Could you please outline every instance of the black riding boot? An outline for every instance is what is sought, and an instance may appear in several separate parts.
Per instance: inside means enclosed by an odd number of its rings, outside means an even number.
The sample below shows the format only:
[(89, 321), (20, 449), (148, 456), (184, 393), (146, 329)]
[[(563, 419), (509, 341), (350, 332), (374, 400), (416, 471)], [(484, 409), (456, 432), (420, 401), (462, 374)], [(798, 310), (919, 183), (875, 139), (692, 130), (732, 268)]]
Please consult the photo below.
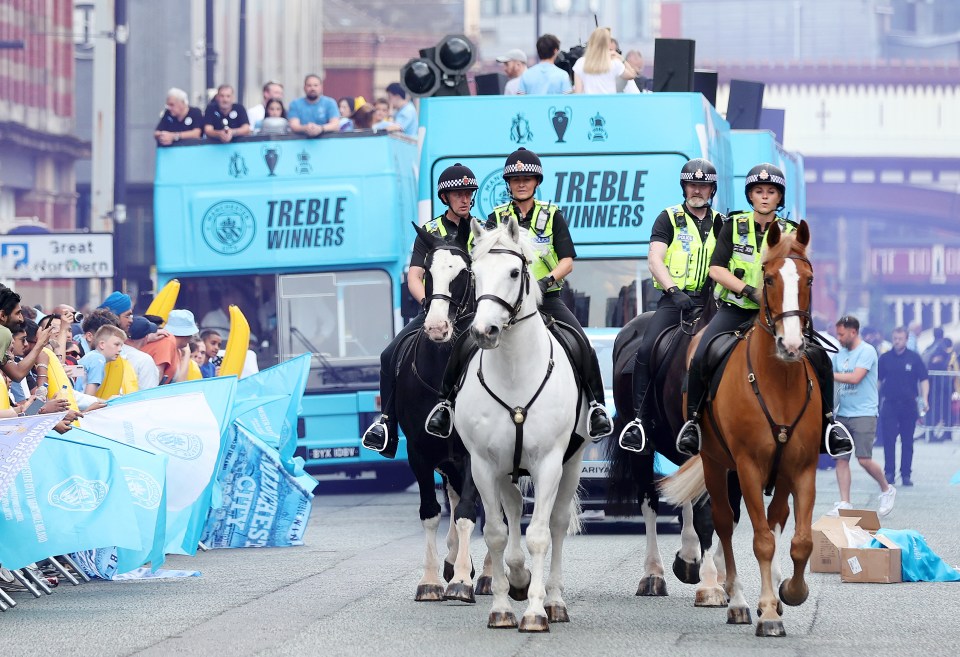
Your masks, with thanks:
[(381, 370), (381, 415), (363, 434), (361, 443), (363, 447), (379, 453), (386, 458), (394, 458), (398, 447), (399, 441), (394, 410), (394, 378)]
[(826, 453), (834, 457), (843, 456), (852, 452), (854, 448), (852, 438), (846, 428), (841, 424), (834, 421), (833, 411), (834, 403), (834, 388), (833, 369), (829, 357), (823, 349), (813, 346), (808, 352), (808, 358), (815, 372), (821, 392), (823, 414), (822, 427), (822, 436), (820, 453)]
[(649, 366), (647, 362), (641, 362), (639, 354), (634, 364), (632, 389), (633, 393), (633, 404), (635, 412), (635, 419), (628, 424), (621, 433), (619, 439), (620, 447), (628, 451), (644, 454), (649, 454), (652, 450), (652, 446), (646, 435), (645, 427), (652, 428), (652, 418), (648, 410), (648, 405), (646, 400), (649, 387)]
[(445, 370), (439, 391), (439, 401), (429, 414), (425, 424), (425, 429), (429, 434), (442, 438), (448, 438), (453, 431), (453, 404), (455, 400), (457, 382), (473, 348), (474, 344), (473, 340), (469, 339), (469, 332), (464, 332), (454, 344)]
[(593, 347), (588, 347), (589, 351), (584, 359), (581, 368), (581, 376), (590, 402), (588, 412), (588, 434), (593, 441), (597, 441), (611, 434), (613, 430), (612, 423), (605, 407), (605, 393), (597, 355)]
[(702, 437), (699, 425), (700, 411), (706, 393), (699, 360), (694, 358), (691, 362), (687, 375), (686, 385), (687, 389), (687, 422), (682, 426), (676, 442), (676, 448), (680, 453), (692, 456), (697, 454), (700, 450)]

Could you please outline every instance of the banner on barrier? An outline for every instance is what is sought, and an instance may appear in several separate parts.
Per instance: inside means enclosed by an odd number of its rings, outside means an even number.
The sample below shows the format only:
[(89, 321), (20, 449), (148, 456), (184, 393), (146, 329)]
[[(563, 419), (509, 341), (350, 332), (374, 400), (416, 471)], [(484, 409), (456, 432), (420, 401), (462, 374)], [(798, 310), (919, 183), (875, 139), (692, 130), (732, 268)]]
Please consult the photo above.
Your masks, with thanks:
[(21, 417), (0, 419), (0, 499), (4, 496), (17, 475), (29, 461), (31, 456), (45, 435), (63, 418), (63, 414), (46, 414), (27, 417)]

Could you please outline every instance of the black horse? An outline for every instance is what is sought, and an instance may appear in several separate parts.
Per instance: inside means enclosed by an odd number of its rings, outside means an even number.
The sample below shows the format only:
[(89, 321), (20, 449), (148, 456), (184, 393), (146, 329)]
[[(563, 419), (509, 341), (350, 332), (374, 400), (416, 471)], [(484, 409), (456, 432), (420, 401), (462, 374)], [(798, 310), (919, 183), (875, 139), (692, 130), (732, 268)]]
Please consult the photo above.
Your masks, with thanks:
[[(613, 437), (608, 444), (608, 459), (610, 463), (608, 502), (614, 509), (627, 509), (632, 514), (635, 500), (646, 521), (647, 547), (644, 573), (635, 595), (667, 595), (662, 562), (656, 540), (656, 521), (660, 498), (655, 479), (655, 454), (643, 455), (621, 449), (616, 438), (635, 414), (633, 399), (633, 371), (636, 354), (646, 326), (653, 314), (648, 312), (634, 318), (623, 327), (616, 338), (613, 354), (613, 392), (617, 411)], [(680, 325), (664, 331), (657, 340), (650, 363), (652, 374), (649, 394), (654, 396), (647, 402), (652, 405), (652, 426), (645, 426), (647, 437), (660, 455), (681, 466), (689, 457), (677, 451), (675, 440), (684, 421), (683, 383), (686, 375), (688, 359), (687, 351), (693, 335), (707, 324), (717, 309), (710, 284), (702, 293), (707, 303), (699, 314), (685, 315)], [(700, 581), (701, 554), (711, 548), (714, 529), (708, 500), (682, 512), (681, 548), (674, 557), (673, 570), (679, 580), (694, 585)], [(732, 478), (730, 488), (734, 509), (739, 508), (739, 483)]]
[[(420, 495), (420, 517), (425, 530), (427, 547), (424, 573), (416, 592), (416, 601), (436, 601), (447, 599), (474, 602), (474, 590), (454, 580), (445, 590), (438, 576), (439, 569), (436, 535), (442, 509), (436, 497), (434, 472), (441, 474), (449, 498), (452, 514), (447, 540), (448, 553), (443, 565), (443, 577), (449, 583), (454, 577), (454, 564), (459, 550), (469, 562), (469, 545), (459, 545), (456, 522), (464, 518), (475, 524), (477, 513), (477, 493), (472, 480), (469, 455), (455, 431), (448, 439), (436, 438), (425, 431), (425, 421), (436, 402), (439, 387), (454, 341), (439, 343), (429, 339), (422, 329), (414, 332), (398, 346), (394, 359), (396, 376), (396, 409), (398, 422), (407, 440), (408, 461), (418, 484)], [(418, 226), (417, 231), (431, 249), (425, 263), (427, 304), (441, 298), (449, 303), (450, 322), (456, 335), (469, 328), (475, 305), (469, 256), (465, 251), (427, 232)], [(431, 273), (435, 255), (442, 251), (461, 259), (465, 267), (450, 286), (449, 294), (434, 294)], [(482, 578), (477, 584), (478, 594), (488, 587)]]

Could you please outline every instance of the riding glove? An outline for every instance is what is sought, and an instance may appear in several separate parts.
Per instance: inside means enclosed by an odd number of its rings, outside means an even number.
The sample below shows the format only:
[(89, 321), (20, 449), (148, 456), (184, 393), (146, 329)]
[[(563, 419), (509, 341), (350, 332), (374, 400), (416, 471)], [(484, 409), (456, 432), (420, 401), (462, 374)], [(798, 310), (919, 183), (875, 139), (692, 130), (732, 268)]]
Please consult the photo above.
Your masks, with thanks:
[(670, 290), (670, 298), (675, 307), (684, 312), (688, 311), (694, 307), (694, 303), (690, 296), (683, 291), (676, 287), (672, 287)]
[(743, 289), (740, 296), (747, 296), (753, 301), (758, 304), (760, 303), (760, 297), (758, 291), (753, 286), (747, 285)]
[(541, 293), (546, 294), (550, 287), (554, 286), (556, 282), (553, 276), (547, 276), (542, 278), (537, 281), (541, 291)]

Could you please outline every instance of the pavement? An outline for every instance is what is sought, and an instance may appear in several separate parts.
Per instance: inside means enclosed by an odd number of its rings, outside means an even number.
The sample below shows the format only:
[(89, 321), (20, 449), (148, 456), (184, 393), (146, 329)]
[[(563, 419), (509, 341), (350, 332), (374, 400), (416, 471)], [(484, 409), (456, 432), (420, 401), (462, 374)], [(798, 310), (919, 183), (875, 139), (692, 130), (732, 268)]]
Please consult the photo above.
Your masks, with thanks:
[[(479, 597), (477, 605), (413, 602), (424, 550), (415, 494), (407, 493), (317, 496), (303, 548), (216, 550), (190, 557), (171, 557), (164, 567), (200, 570), (204, 576), (190, 579), (90, 583), (75, 587), (62, 583), (52, 595), (36, 600), (17, 593), (18, 608), (0, 615), (0, 654), (9, 657), (40, 655), (153, 656), (184, 655), (411, 655), (454, 653), (462, 656), (609, 655), (818, 655), (841, 656), (955, 655), (960, 642), (959, 583), (843, 584), (836, 574), (807, 574), (811, 594), (805, 605), (785, 610), (785, 638), (765, 639), (754, 637), (754, 626), (726, 626), (726, 610), (693, 608), (693, 586), (680, 583), (667, 569), (668, 598), (640, 598), (633, 596), (641, 574), (645, 538), (640, 533), (592, 532), (567, 539), (565, 546), (565, 596), (572, 622), (552, 625), (549, 634), (535, 635), (485, 628), (490, 598)], [(960, 487), (947, 483), (960, 468), (960, 443), (917, 444), (913, 488), (900, 488), (893, 513), (884, 520), (884, 527), (917, 529), (948, 563), (960, 566)], [(737, 530), (735, 544), (748, 602), (753, 605), (759, 594), (759, 572), (751, 548), (752, 531), (747, 523)], [(876, 509), (878, 488), (856, 464), (853, 469), (853, 503)], [(833, 507), (837, 492), (833, 471), (820, 471), (815, 519)], [(668, 534), (661, 537), (661, 552), (668, 561), (679, 547), (679, 535)], [(471, 548), (478, 568), (486, 549), (478, 531)], [(780, 548), (781, 563), (788, 575), (787, 549)], [(513, 603), (518, 618), (525, 606)]]

